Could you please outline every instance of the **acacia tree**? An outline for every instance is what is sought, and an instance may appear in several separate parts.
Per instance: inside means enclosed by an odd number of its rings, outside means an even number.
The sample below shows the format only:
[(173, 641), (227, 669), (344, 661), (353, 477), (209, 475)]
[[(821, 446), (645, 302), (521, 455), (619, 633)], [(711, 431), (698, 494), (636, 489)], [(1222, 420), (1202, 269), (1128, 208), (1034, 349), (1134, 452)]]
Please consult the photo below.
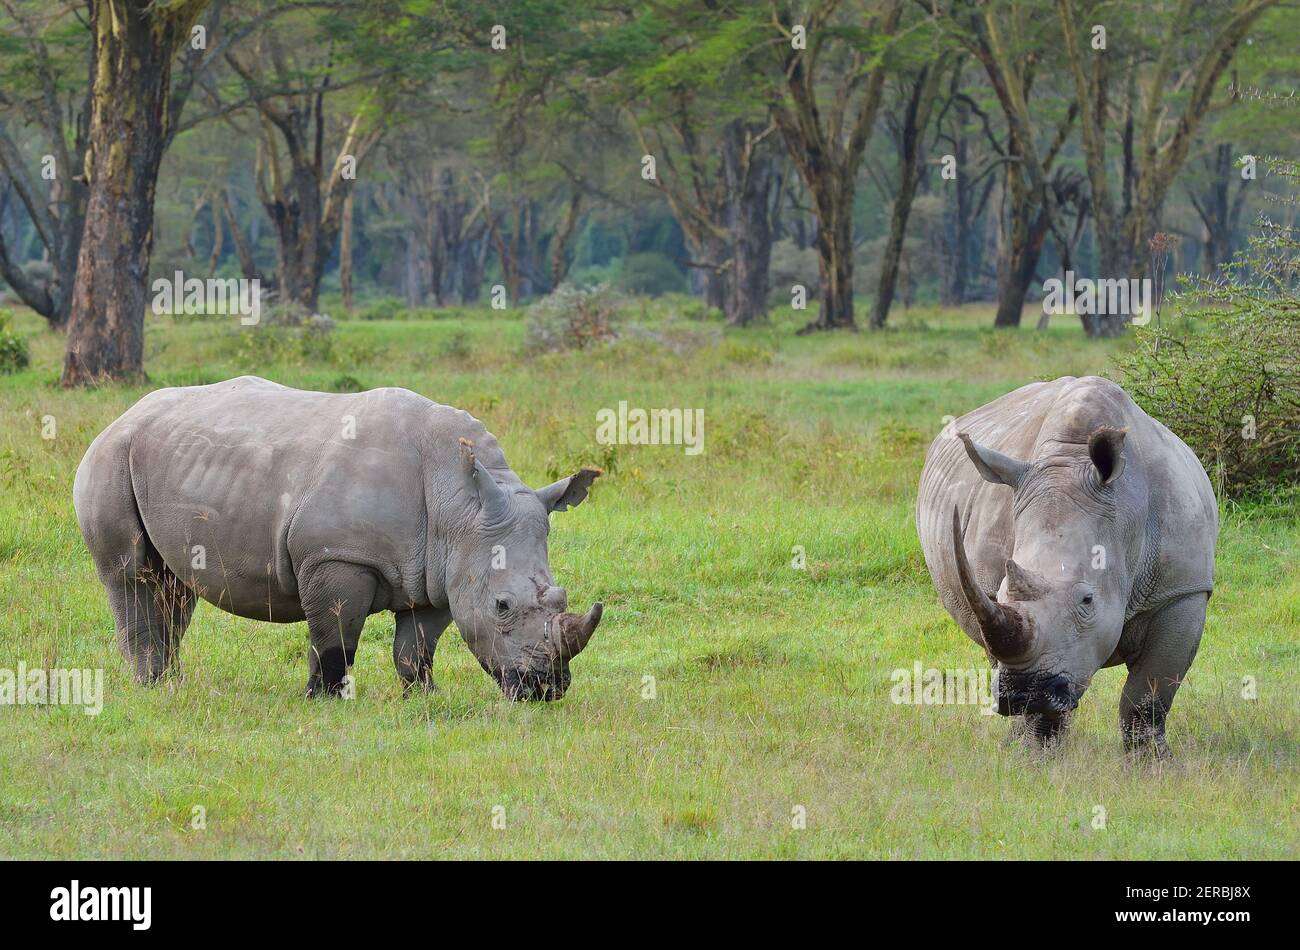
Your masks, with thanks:
[(777, 130), (763, 97), (753, 95), (746, 56), (756, 25), (740, 16), (731, 21), (708, 4), (684, 3), (672, 8), (656, 8), (629, 18), (618, 31), (609, 31), (608, 44), (625, 49), (626, 64), (608, 78), (615, 102), (633, 130), (642, 152), (656, 158), (656, 170), (650, 183), (661, 192), (685, 236), (694, 259), (687, 263), (702, 272), (706, 303), (722, 311), (730, 325), (744, 326), (766, 315), (773, 212), (780, 179)]
[[(8, 247), (0, 230), (0, 275), (23, 302), (47, 320), (52, 328), (64, 329), (68, 319), (85, 215), (87, 190), (82, 172), (88, 139), (92, 89), (86, 77), (95, 71), (89, 58), (84, 25), (76, 19), (74, 5), (48, 6), (27, 2), (8, 2), (0, 10), (0, 144), (0, 218), (14, 200), (24, 210), (47, 263), (43, 273), (26, 267), (19, 249)], [(21, 147), (16, 136), (18, 127), (37, 132), (39, 144), (35, 154)], [(52, 166), (45, 164), (44, 155), (52, 159)]]
[[(1056, 11), (1076, 93), (1102, 273), (1114, 277), (1138, 277), (1144, 272), (1147, 243), (1157, 228), (1167, 194), (1186, 159), (1220, 81), (1251, 27), (1278, 0), (1236, 0), (1229, 11), (1179, 0), (1165, 16), (1154, 19), (1148, 9), (1119, 12), (1113, 5), (1056, 0)], [(1128, 40), (1126, 53), (1098, 50), (1081, 28), (1083, 22), (1121, 25)], [(1123, 315), (1106, 315), (1096, 328), (1100, 335), (1113, 335), (1123, 331)], [(1116, 139), (1122, 142), (1122, 158), (1116, 171), (1108, 145)], [(1151, 36), (1144, 23), (1162, 22), (1162, 30)], [(1117, 173), (1120, 180), (1119, 198), (1111, 182)]]
[(888, 66), (886, 52), (902, 21), (902, 0), (855, 4), (847, 12), (838, 0), (818, 0), (798, 16), (789, 3), (773, 3), (770, 14), (780, 33), (780, 41), (767, 44), (771, 113), (812, 200), (818, 224), (815, 244), (818, 254), (821, 295), (818, 317), (799, 332), (855, 327), (853, 300), (853, 216), (857, 176), (880, 109)]
[[(998, 303), (994, 326), (1019, 327), (1025, 302), (1049, 233), (1067, 254), (1070, 241), (1060, 229), (1059, 217), (1071, 185), (1070, 176), (1053, 173), (1078, 113), (1078, 105), (1057, 95), (1051, 74), (1043, 75), (1055, 59), (1044, 37), (1044, 8), (1016, 6), (977, 0), (956, 0), (947, 16), (958, 40), (984, 68), (1005, 119), (1003, 207), (998, 252)], [(1084, 325), (1092, 333), (1092, 325), (1085, 316)], [(1038, 104), (1037, 121), (1030, 110)]]
[[(370, 95), (363, 94), (337, 134), (335, 147), (327, 147), (327, 98), (378, 77), (371, 73), (340, 78), (334, 49), (327, 41), (319, 54), (319, 44), (308, 44), (309, 53), (277, 28), (268, 28), (244, 51), (228, 50), (224, 58), (244, 84), (246, 95), (257, 115), (259, 135), (256, 181), (258, 198), (270, 219), (276, 235), (278, 264), (276, 278), (280, 301), (315, 310), (324, 269), (342, 228), (344, 207), (358, 170), (385, 130)], [(303, 63), (298, 60), (323, 56), (323, 63)], [(290, 27), (302, 30), (301, 22)]]
[(972, 292), (972, 284), (980, 278), (984, 256), (984, 242), (975, 238), (998, 179), (997, 173), (1006, 162), (1003, 146), (989, 116), (967, 91), (967, 69), (956, 69), (952, 74), (943, 104), (936, 119), (936, 141), (946, 143), (958, 171), (955, 180), (950, 182), (950, 200), (945, 203), (944, 254), (940, 298), (945, 305), (956, 306), (966, 302)]
[(171, 95), (172, 64), (208, 2), (203, 0), (89, 0), (94, 69), (85, 171), (88, 189), (87, 210), (72, 299), (62, 380), (63, 386), (78, 386), (108, 380), (139, 378), (143, 371), (143, 329), (153, 237), (153, 210), (158, 169), (176, 116)]
[(938, 63), (925, 62), (916, 73), (905, 79), (902, 85), (903, 101), (902, 116), (894, 126), (894, 135), (899, 155), (898, 183), (893, 198), (889, 232), (881, 265), (876, 297), (870, 321), (871, 328), (880, 328), (885, 325), (895, 292), (907, 227), (917, 189), (921, 179), (921, 145), (936, 103), (937, 91), (943, 70)]

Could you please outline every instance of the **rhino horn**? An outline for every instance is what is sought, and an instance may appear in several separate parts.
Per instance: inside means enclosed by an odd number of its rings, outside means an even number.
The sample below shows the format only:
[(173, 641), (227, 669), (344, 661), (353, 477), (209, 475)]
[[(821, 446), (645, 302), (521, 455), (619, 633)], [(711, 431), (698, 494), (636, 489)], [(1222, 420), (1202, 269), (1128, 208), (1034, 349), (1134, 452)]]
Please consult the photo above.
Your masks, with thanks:
[(1033, 600), (1041, 598), (1047, 594), (1050, 588), (1048, 583), (1040, 574), (1019, 565), (1012, 559), (1008, 559), (1005, 564), (1006, 579), (1009, 598), (1013, 600)]
[(566, 613), (558, 618), (559, 627), (558, 656), (561, 661), (566, 662), (576, 656), (587, 645), (601, 620), (603, 613), (603, 604), (597, 601), (586, 614), (582, 616)]
[(1006, 661), (1018, 659), (1028, 652), (1032, 642), (1032, 633), (1019, 613), (1013, 607), (997, 603), (977, 584), (967, 558), (962, 536), (959, 509), (954, 505), (952, 521), (953, 541), (960, 582), (964, 597), (977, 620), (987, 648), (995, 658)]

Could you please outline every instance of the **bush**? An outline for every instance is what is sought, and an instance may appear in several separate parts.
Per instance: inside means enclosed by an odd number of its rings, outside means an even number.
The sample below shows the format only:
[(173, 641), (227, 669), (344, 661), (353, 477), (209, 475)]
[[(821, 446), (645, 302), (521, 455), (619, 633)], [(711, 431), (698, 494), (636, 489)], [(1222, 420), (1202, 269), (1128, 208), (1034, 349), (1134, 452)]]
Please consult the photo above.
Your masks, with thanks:
[(1201, 311), (1195, 315), (1207, 322), (1200, 330), (1180, 333), (1158, 330), (1140, 332), (1138, 348), (1119, 359), (1124, 385), (1137, 404), (1181, 437), (1196, 453), (1222, 494), (1240, 497), (1300, 482), (1300, 361), (1300, 310), (1294, 300), (1289, 307)]
[(585, 349), (600, 343), (610, 342), (616, 338), (619, 298), (606, 286), (588, 289), (580, 289), (565, 283), (544, 298), (529, 306), (526, 312), (527, 324), (525, 342), (526, 348), (531, 351), (556, 351), (570, 349)]
[(439, 352), (443, 357), (458, 363), (468, 361), (473, 354), (473, 349), (469, 335), (464, 330), (457, 330), (439, 344)]
[(294, 327), (300, 326), (307, 322), (312, 315), (308, 309), (300, 304), (290, 302), (278, 303), (264, 309), (260, 320), (257, 326)]
[(1296, 277), (1300, 263), (1295, 229), (1262, 221), (1263, 234), (1251, 240), (1249, 248), (1219, 275), (1187, 285), (1189, 289), (1174, 299), (1176, 319), (1163, 328), (1159, 323), (1139, 332), (1137, 349), (1118, 359), (1122, 380), (1135, 402), (1181, 437), (1198, 455), (1221, 494), (1237, 497), (1261, 494), (1300, 483), (1300, 337), (1300, 289)]
[(306, 365), (332, 362), (334, 358), (333, 321), (322, 315), (311, 316), (302, 326), (289, 326), (262, 321), (259, 325), (235, 329), (227, 336), (228, 350), (238, 363), (254, 366), (275, 363), (300, 363)]
[(630, 255), (624, 259), (618, 282), (619, 288), (626, 293), (656, 297), (667, 293), (684, 292), (687, 288), (686, 275), (674, 262), (662, 253), (654, 252), (644, 252)]
[(11, 311), (4, 309), (0, 309), (0, 374), (10, 374), (21, 370), (29, 365), (30, 359), (26, 341), (9, 330), (13, 315)]
[(367, 306), (359, 312), (360, 319), (369, 321), (380, 320), (392, 320), (405, 318), (407, 309), (404, 301), (395, 297), (383, 297), (367, 304)]
[(365, 390), (365, 386), (356, 377), (346, 374), (336, 377), (330, 384), (329, 391), (339, 393), (357, 393)]

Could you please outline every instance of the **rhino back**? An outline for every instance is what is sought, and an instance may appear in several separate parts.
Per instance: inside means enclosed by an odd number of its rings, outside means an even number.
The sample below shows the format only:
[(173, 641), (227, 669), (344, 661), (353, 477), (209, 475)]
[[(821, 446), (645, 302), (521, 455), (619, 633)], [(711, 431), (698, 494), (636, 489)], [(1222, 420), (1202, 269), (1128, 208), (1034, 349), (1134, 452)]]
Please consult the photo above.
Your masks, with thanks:
[(420, 604), (427, 602), (430, 523), (455, 506), (445, 497), (426, 499), (428, 488), (443, 497), (454, 481), (436, 469), (454, 459), (456, 438), (487, 434), (474, 418), (402, 389), (382, 389), (356, 394), (332, 394), (295, 390), (252, 376), (216, 384), (158, 391), (147, 396), (115, 423), (114, 441), (126, 443), (131, 486), (146, 534), (167, 565), (206, 599), (239, 615), (279, 621), (300, 620), (299, 585), (319, 563), (338, 559), (371, 567), (382, 576), (392, 600)]

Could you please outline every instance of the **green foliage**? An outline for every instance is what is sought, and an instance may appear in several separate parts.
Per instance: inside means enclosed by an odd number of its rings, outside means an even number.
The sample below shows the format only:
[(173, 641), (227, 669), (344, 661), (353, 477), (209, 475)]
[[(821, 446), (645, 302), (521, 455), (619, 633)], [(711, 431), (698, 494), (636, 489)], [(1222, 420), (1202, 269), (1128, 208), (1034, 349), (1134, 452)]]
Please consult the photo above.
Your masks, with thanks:
[(242, 327), (232, 330), (225, 336), (226, 354), (238, 364), (255, 367), (286, 363), (302, 365), (330, 364), (335, 356), (332, 322), (327, 323), (314, 318), (299, 327), (265, 323), (255, 327)]
[(10, 374), (25, 368), (31, 361), (26, 341), (9, 329), (13, 319), (12, 311), (0, 309), (0, 374)]
[(1181, 437), (1198, 455), (1221, 493), (1231, 497), (1247, 496), (1300, 482), (1300, 332), (1300, 300), (1230, 299), (1234, 292), (1220, 302), (1191, 310), (1168, 328), (1139, 332), (1139, 348), (1120, 360), (1123, 384), (1139, 405)]
[[(1139, 334), (1139, 347), (1119, 361), (1126, 388), (1146, 411), (1167, 425), (1195, 451), (1223, 494), (1234, 497), (1250, 496), (1300, 484), (1300, 306), (1300, 232), (1294, 227), (1270, 223), (1265, 217), (1260, 234), (1251, 240), (1248, 248), (1218, 276), (1189, 283), (1189, 291), (1177, 299), (1176, 319), (1164, 326), (1158, 324)], [(1300, 179), (1294, 163), (1270, 162), (1273, 172), (1294, 182)]]
[(363, 309), (358, 312), (361, 320), (390, 320), (405, 318), (407, 310), (405, 302), (396, 297), (389, 296), (379, 298), (369, 304)]
[(454, 361), (463, 362), (470, 360), (473, 354), (473, 348), (468, 334), (462, 330), (457, 330), (439, 344), (439, 352), (443, 357)]
[(668, 293), (685, 291), (687, 286), (685, 274), (672, 260), (662, 253), (650, 251), (633, 254), (625, 258), (618, 282), (619, 289), (630, 294), (644, 295), (656, 297)]
[(364, 391), (366, 388), (362, 382), (352, 375), (344, 374), (335, 378), (329, 385), (329, 390), (333, 392), (344, 393), (354, 393)]

